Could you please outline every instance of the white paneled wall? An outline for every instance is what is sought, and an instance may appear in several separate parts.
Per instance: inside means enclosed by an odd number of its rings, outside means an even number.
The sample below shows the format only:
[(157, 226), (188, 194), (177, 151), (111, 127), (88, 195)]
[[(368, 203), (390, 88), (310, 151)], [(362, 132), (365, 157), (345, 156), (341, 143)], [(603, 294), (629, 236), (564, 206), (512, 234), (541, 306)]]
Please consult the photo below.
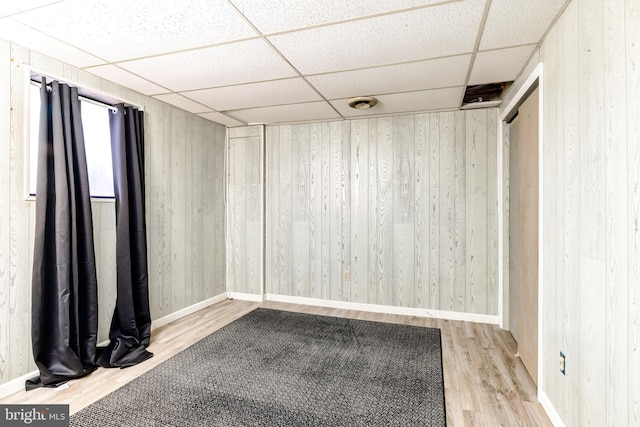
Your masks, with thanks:
[[(28, 99), (26, 67), (30, 65), (40, 71), (142, 106), (145, 110), (146, 199), (150, 298), (152, 319), (157, 319), (226, 291), (225, 272), (224, 186), (225, 128), (42, 55), (0, 40), (0, 385), (33, 371), (35, 367), (31, 353), (30, 331), (31, 279), (35, 217), (35, 202), (26, 200), (26, 160), (28, 153), (26, 103)], [(99, 293), (99, 340), (107, 339), (109, 326), (115, 302), (115, 207), (113, 202), (93, 202), (92, 206)]]
[[(543, 206), (544, 212), (543, 235), (543, 352), (544, 375), (542, 389), (566, 425), (630, 426), (640, 424), (640, 235), (640, 100), (640, 0), (573, 0), (554, 26), (528, 68), (534, 67), (539, 59), (543, 64)], [(560, 350), (566, 355), (567, 376), (559, 372), (557, 361)], [(521, 83), (514, 84), (514, 92)]]
[[(497, 186), (496, 131), (497, 109), (465, 112), (424, 114), (348, 121), (270, 126), (266, 127), (266, 293), (341, 301), (497, 315)], [(248, 232), (250, 211), (255, 207), (246, 191), (251, 187), (249, 167), (261, 153), (248, 149), (251, 137), (230, 139), (229, 173), (230, 183), (229, 207), (230, 211), (229, 269), (230, 291), (254, 293), (261, 288), (259, 281), (249, 280), (246, 266), (256, 262), (246, 251), (260, 237)]]
[(227, 290), (233, 293), (244, 293), (258, 295), (263, 294), (263, 211), (262, 207), (263, 199), (263, 187), (262, 183), (263, 169), (263, 126), (253, 126), (228, 129), (228, 161), (231, 166), (228, 172), (228, 186), (227, 225), (229, 242), (227, 249), (227, 265), (228, 269)]

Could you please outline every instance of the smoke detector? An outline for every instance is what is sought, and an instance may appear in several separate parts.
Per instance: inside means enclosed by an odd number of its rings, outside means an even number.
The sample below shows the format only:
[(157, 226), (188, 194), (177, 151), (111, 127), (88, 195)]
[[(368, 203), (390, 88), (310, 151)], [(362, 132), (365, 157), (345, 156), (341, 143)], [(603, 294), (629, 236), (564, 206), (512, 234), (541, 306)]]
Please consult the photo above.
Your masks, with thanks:
[(348, 100), (349, 107), (356, 109), (362, 110), (371, 108), (375, 106), (378, 102), (377, 98), (369, 97), (355, 97)]

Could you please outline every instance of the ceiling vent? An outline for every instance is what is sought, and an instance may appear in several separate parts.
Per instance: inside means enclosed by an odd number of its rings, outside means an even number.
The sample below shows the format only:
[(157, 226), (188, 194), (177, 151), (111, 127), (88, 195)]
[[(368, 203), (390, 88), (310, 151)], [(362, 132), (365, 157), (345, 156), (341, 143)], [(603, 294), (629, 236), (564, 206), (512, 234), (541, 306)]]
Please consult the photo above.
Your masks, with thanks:
[(513, 82), (499, 82), (501, 83), (496, 83), (476, 85), (467, 86), (463, 100), (461, 109), (468, 109), (481, 108), (496, 107), (500, 105), (502, 101), (502, 95), (504, 91), (510, 87)]
[(351, 108), (363, 110), (364, 109), (368, 109), (374, 107), (379, 101), (375, 98), (371, 97), (355, 97), (348, 100), (348, 104)]

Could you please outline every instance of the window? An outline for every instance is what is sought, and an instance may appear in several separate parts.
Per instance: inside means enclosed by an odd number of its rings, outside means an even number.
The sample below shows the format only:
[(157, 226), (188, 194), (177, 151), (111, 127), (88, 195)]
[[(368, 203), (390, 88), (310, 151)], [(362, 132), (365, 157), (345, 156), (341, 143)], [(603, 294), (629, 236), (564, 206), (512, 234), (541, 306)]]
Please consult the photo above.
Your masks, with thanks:
[[(112, 163), (109, 118), (110, 111), (108, 107), (81, 99), (81, 110), (89, 179), (90, 193), (92, 198), (114, 198)], [(38, 147), (40, 112), (40, 86), (33, 84), (30, 88), (30, 178), (29, 190), (31, 195), (35, 195), (36, 191)]]

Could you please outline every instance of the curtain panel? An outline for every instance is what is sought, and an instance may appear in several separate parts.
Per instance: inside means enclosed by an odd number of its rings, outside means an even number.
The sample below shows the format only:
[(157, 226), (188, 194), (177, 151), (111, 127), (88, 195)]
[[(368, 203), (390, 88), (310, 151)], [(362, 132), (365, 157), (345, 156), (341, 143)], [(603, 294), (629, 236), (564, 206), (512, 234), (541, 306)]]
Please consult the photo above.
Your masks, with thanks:
[(116, 201), (116, 227), (117, 239), (116, 243), (117, 263), (117, 299), (110, 329), (110, 343), (106, 349), (102, 350), (98, 360), (99, 365), (105, 367), (125, 367), (137, 364), (153, 356), (146, 349), (150, 341), (151, 322), (149, 304), (144, 185), (144, 120), (143, 112), (131, 107), (120, 104), (116, 106), (117, 112), (110, 115), (110, 123), (114, 180), (114, 190)]
[(74, 378), (85, 376), (95, 369), (97, 329), (97, 283), (89, 186), (79, 98), (77, 89), (55, 81), (51, 83), (49, 91), (43, 78), (41, 90), (41, 108), (39, 133), (35, 237), (32, 288), (32, 343), (34, 358), (41, 376), (27, 381), (27, 389), (43, 386), (55, 386)]

